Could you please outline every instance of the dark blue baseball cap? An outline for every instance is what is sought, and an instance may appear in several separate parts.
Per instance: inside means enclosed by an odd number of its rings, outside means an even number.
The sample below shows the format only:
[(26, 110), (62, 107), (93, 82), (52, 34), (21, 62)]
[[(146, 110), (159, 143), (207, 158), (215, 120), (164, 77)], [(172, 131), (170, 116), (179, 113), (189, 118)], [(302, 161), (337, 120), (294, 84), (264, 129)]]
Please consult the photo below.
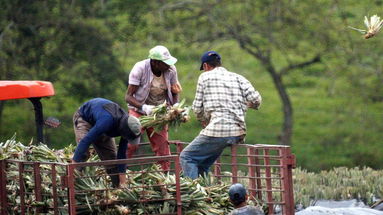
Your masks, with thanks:
[(231, 185), (231, 187), (229, 189), (229, 196), (231, 201), (235, 204), (239, 204), (245, 201), (246, 201), (246, 197), (247, 193), (246, 189), (242, 184), (238, 183)]
[(216, 52), (214, 51), (208, 51), (204, 53), (201, 58), (201, 63), (200, 70), (203, 70), (203, 64), (207, 62), (210, 62), (216, 60), (216, 59), (221, 60), (221, 56)]

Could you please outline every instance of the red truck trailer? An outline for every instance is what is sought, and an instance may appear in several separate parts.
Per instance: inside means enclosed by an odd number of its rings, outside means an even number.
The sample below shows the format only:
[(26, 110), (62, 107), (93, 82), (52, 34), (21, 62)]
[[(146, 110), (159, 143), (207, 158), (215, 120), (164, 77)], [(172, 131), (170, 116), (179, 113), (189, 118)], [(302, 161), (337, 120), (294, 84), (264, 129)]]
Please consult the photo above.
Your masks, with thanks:
[[(139, 188), (141, 193), (136, 193), (136, 199), (130, 200), (143, 205), (152, 202), (170, 202), (175, 207), (174, 214), (180, 215), (186, 213), (185, 204), (182, 200), (182, 188), (180, 184), (181, 170), (179, 163), (179, 154), (187, 143), (179, 141), (170, 141), (172, 152), (171, 156), (156, 157), (144, 148), (150, 148), (148, 143), (141, 143), (137, 154), (132, 159), (78, 163), (74, 164), (70, 163), (35, 162), (8, 159), (0, 161), (0, 214), (56, 214), (88, 214), (92, 207), (103, 207), (107, 209), (110, 203), (103, 201), (87, 200), (87, 204), (81, 204), (77, 201), (79, 197), (95, 196), (104, 200), (109, 198), (109, 194), (117, 190), (128, 193), (132, 188)], [(231, 183), (241, 183), (246, 185), (251, 197), (267, 205), (267, 214), (274, 214), (293, 215), (295, 210), (293, 191), (292, 170), (295, 166), (295, 156), (290, 152), (290, 146), (250, 144), (237, 144), (225, 150), (221, 156), (215, 163), (212, 169), (212, 177), (216, 183), (224, 182)], [(150, 175), (154, 173), (171, 174), (174, 180), (159, 184), (143, 181), (139, 185), (129, 184), (123, 188), (115, 188), (107, 186), (97, 187), (89, 186), (88, 190), (76, 189), (76, 185), (89, 181), (89, 177), (101, 178), (109, 175), (100, 173), (93, 176), (75, 174), (76, 168), (82, 168), (103, 167), (109, 165), (123, 164), (127, 165), (129, 169), (135, 169), (135, 171), (126, 171), (127, 179), (135, 177), (137, 173)], [(40, 99), (54, 95), (53, 85), (49, 82), (39, 81), (0, 81), (0, 100), (19, 99), (27, 98), (32, 102), (35, 111), (37, 138), (38, 142), (43, 142), (43, 111)], [(165, 186), (175, 194), (170, 197), (166, 195), (152, 197), (147, 191), (151, 189), (164, 189)], [(156, 163), (165, 160), (171, 162), (171, 168), (170, 172), (159, 169), (147, 168)]]

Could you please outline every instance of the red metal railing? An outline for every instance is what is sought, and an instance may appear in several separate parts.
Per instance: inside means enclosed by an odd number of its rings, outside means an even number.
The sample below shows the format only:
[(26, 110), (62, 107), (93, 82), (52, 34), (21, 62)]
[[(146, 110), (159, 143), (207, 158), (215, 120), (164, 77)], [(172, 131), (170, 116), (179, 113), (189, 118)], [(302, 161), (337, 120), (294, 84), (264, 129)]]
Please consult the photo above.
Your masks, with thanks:
[(292, 176), (292, 169), (295, 168), (295, 157), (291, 153), (289, 147), (272, 145), (251, 145), (242, 144), (238, 145), (234, 145), (223, 152), (220, 158), (215, 164), (213, 173), (216, 178), (220, 180), (226, 180), (232, 183), (240, 183), (247, 185), (250, 195), (255, 198), (264, 202), (268, 205), (269, 214), (281, 213), (287, 215), (294, 214), (294, 202)]
[[(67, 199), (66, 194), (66, 188), (62, 186), (62, 182), (58, 176), (65, 174), (65, 165), (63, 164), (44, 162), (33, 162), (13, 160), (0, 160), (1, 170), (0, 169), (1, 189), (1, 214), (29, 214), (42, 213), (51, 208), (52, 214), (59, 214), (59, 210), (67, 210), (64, 207), (64, 201), (61, 205), (58, 201), (59, 198), (64, 200)], [(41, 204), (45, 201), (50, 203), (50, 205)], [(49, 185), (49, 190), (47, 186), (43, 186), (44, 183)]]
[[(78, 204), (78, 199), (96, 193), (105, 197), (110, 190), (139, 188), (143, 191), (151, 186), (157, 186), (143, 181), (138, 188), (128, 184), (126, 188), (115, 188), (108, 186), (86, 190), (76, 188), (79, 179), (84, 180), (91, 177), (98, 178), (107, 176), (106, 172), (96, 175), (86, 175), (76, 174), (75, 168), (88, 168), (121, 164), (127, 164), (129, 170), (126, 175), (128, 179), (136, 173), (148, 172), (148, 166), (165, 160), (171, 162), (171, 168), (170, 173), (174, 174), (176, 179), (176, 197), (171, 199), (163, 197), (153, 199), (142, 192), (137, 201), (144, 204), (150, 201), (171, 201), (175, 202), (177, 209), (175, 214), (182, 214), (182, 205), (180, 187), (180, 168), (178, 155), (186, 143), (178, 141), (171, 141), (171, 148), (174, 155), (159, 157), (154, 157), (148, 143), (142, 143), (138, 151), (132, 159), (70, 164), (63, 164), (44, 162), (32, 162), (9, 160), (0, 160), (0, 207), (1, 215), (10, 214), (25, 214), (49, 212), (55, 214), (75, 214), (87, 207), (103, 206), (108, 207), (107, 203), (93, 201), (84, 205)], [(262, 202), (268, 206), (268, 214), (280, 213), (284, 215), (294, 215), (294, 202), (292, 178), (292, 170), (295, 166), (295, 158), (288, 146), (270, 145), (255, 145), (239, 144), (227, 148), (212, 168), (213, 177), (217, 182), (222, 181), (230, 183), (241, 183), (247, 186), (250, 196)], [(47, 205), (38, 205), (48, 199), (52, 201)], [(49, 190), (43, 185), (45, 183), (50, 183)], [(13, 195), (18, 201), (10, 201)], [(32, 183), (27, 179), (33, 178)], [(20, 202), (17, 205), (11, 202)]]
[[(293, 192), (292, 169), (295, 168), (295, 156), (292, 154), (289, 146), (277, 145), (265, 145), (257, 144), (253, 145), (245, 144), (235, 144), (225, 150), (212, 168), (213, 177), (218, 181), (225, 181), (231, 183), (241, 183), (247, 186), (251, 197), (267, 204), (268, 208), (268, 214), (272, 214), (279, 213), (285, 215), (293, 215), (295, 212), (295, 208)], [(188, 143), (177, 141), (170, 141), (172, 148), (172, 153), (179, 155), (182, 150)], [(138, 157), (153, 156), (149, 148), (149, 143), (141, 143), (141, 148), (135, 156)]]
[[(123, 160), (119, 160), (95, 162), (91, 162), (72, 164), (68, 165), (67, 175), (69, 202), (69, 208), (70, 214), (76, 214), (79, 209), (86, 207), (104, 206), (107, 207), (109, 203), (101, 202), (85, 205), (76, 204), (76, 196), (83, 195), (90, 195), (94, 196), (94, 192), (103, 193), (102, 200), (108, 200), (107, 193), (112, 190), (128, 191), (134, 189), (141, 189), (139, 198), (133, 202), (138, 202), (143, 204), (154, 201), (156, 202), (175, 201), (177, 208), (176, 213), (169, 213), (172, 214), (182, 214), (182, 205), (180, 191), (180, 168), (178, 156), (172, 156), (168, 156), (144, 158), (135, 158)], [(128, 171), (126, 175), (129, 182), (129, 177), (133, 177), (133, 174), (146, 174), (158, 172), (164, 172), (162, 169), (154, 170), (147, 169), (151, 166), (162, 161), (169, 161), (171, 165), (169, 172), (175, 174), (175, 184), (155, 184), (157, 185), (150, 184), (146, 181), (142, 180), (140, 185), (134, 185), (127, 183), (127, 186), (122, 188), (111, 188), (109, 185), (102, 188), (95, 188), (87, 190), (82, 189), (78, 191), (75, 186), (76, 179), (80, 179), (82, 180), (86, 177), (82, 177), (75, 174), (75, 168), (84, 168), (117, 165), (120, 164), (127, 164), (128, 169), (135, 169), (135, 171), (130, 172)], [(149, 197), (146, 191), (153, 187), (162, 187), (165, 186), (176, 186), (176, 198), (171, 198), (164, 196), (155, 198)], [(86, 175), (87, 178), (92, 177), (101, 177), (96, 175)], [(104, 173), (102, 177), (107, 176)], [(115, 202), (112, 204), (116, 204), (119, 202)]]
[[(121, 160), (117, 160), (68, 164), (60, 164), (48, 162), (35, 162), (11, 160), (0, 160), (1, 167), (0, 174), (1, 183), (0, 192), (1, 197), (0, 206), (0, 215), (17, 214), (38, 214), (42, 213), (59, 214), (69, 214), (74, 215), (79, 213), (86, 214), (91, 214), (90, 208), (104, 207), (106, 210), (110, 205), (114, 206), (120, 202), (108, 202), (103, 200), (110, 200), (108, 194), (112, 191), (128, 191), (132, 189), (141, 190), (139, 194), (139, 199), (135, 200), (144, 206), (149, 202), (173, 202), (176, 207), (176, 212), (167, 214), (182, 214), (182, 205), (180, 187), (180, 168), (178, 156), (172, 154), (171, 156), (136, 158)], [(175, 175), (175, 180), (174, 184), (169, 183), (155, 184), (148, 184), (146, 180), (141, 180), (141, 185), (134, 185), (127, 183), (127, 187), (115, 188), (107, 184), (103, 184), (99, 187), (90, 185), (87, 189), (80, 189), (79, 184), (83, 181), (87, 182), (92, 181), (98, 182), (101, 177), (108, 177), (105, 171), (101, 172), (91, 172), (95, 174), (87, 174), (86, 170), (76, 171), (76, 169), (98, 167), (103, 170), (105, 166), (115, 166), (119, 164), (127, 164), (129, 171), (125, 174), (128, 178), (138, 174), (147, 174), (164, 171), (160, 169), (150, 169), (148, 168), (161, 161), (168, 161), (171, 165), (169, 172)], [(155, 199), (145, 192), (154, 187), (160, 189), (170, 186), (175, 187), (175, 197), (159, 196)], [(96, 197), (104, 201), (93, 201), (96, 199), (86, 199), (88, 196), (93, 198)], [(77, 201), (80, 199), (85, 200), (86, 204)], [(59, 171), (56, 170), (59, 165)]]

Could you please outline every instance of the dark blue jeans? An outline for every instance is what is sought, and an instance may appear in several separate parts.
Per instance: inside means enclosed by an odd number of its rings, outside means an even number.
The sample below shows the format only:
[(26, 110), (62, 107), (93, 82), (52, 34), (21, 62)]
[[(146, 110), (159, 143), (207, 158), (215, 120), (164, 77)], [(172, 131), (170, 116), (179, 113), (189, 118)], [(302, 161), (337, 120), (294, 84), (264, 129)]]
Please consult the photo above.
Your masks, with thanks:
[(183, 171), (185, 177), (189, 177), (193, 179), (197, 178), (199, 175), (203, 175), (207, 174), (210, 168), (220, 155), (225, 148), (226, 147), (241, 141), (242, 136), (230, 137), (211, 137), (199, 134), (181, 153), (180, 156), (180, 163), (182, 167)]

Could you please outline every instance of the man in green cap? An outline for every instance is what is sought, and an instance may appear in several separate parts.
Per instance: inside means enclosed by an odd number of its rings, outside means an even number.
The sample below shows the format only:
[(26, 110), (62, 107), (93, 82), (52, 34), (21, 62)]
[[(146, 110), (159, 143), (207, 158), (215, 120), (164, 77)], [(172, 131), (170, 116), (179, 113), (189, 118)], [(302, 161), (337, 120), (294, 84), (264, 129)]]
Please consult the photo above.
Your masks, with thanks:
[[(150, 115), (154, 106), (162, 104), (166, 101), (167, 104), (172, 105), (178, 102), (178, 96), (182, 89), (178, 80), (176, 67), (174, 65), (178, 60), (172, 56), (166, 47), (159, 45), (150, 50), (148, 58), (135, 64), (129, 75), (129, 83), (125, 98), (128, 105), (130, 115), (137, 117), (144, 115)], [(166, 127), (161, 131), (155, 133), (154, 128), (146, 128), (146, 130), (152, 149), (157, 156), (163, 156), (170, 155), (170, 150), (168, 142), (168, 128)], [(135, 150), (137, 149), (135, 145), (129, 143), (128, 157), (131, 157)], [(162, 162), (161, 165), (163, 170), (169, 170), (170, 166), (169, 162)]]

